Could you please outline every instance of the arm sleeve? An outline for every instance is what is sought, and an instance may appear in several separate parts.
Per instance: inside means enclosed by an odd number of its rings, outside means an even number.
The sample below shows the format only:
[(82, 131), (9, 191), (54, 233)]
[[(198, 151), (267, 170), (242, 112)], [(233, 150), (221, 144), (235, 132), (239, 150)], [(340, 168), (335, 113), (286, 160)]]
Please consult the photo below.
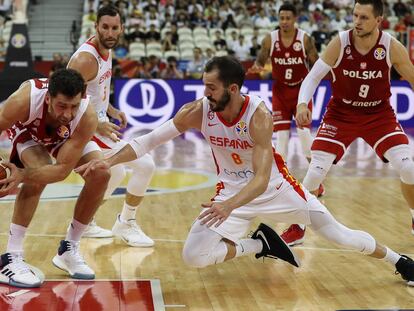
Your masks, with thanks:
[(304, 103), (306, 104), (310, 102), (315, 91), (320, 82), (326, 75), (330, 71), (332, 67), (327, 64), (320, 58), (319, 58), (310, 71), (302, 83), (300, 89), (298, 99), (298, 105)]
[(135, 138), (129, 143), (139, 159), (141, 157), (158, 146), (180, 135), (181, 134), (176, 127), (172, 119), (171, 119), (149, 133), (145, 135)]

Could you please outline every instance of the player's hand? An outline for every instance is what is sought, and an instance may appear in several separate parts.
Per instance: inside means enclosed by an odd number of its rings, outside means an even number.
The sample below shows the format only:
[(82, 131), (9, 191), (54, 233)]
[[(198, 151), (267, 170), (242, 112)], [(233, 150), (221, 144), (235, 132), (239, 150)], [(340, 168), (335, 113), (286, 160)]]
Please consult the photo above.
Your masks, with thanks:
[(0, 197), (7, 195), (14, 192), (17, 188), (19, 184), (23, 181), (24, 176), (23, 171), (24, 170), (17, 167), (17, 166), (12, 163), (8, 162), (1, 162), (3, 163), (1, 164), (10, 169), (10, 176), (7, 178), (0, 180), (0, 186), (1, 186), (5, 187), (0, 189)]
[(303, 103), (297, 106), (297, 110), (295, 118), (298, 127), (301, 128), (305, 126), (310, 124), (312, 120), (312, 113), (308, 107), (307, 104)]
[(201, 220), (201, 225), (207, 224), (207, 227), (210, 227), (215, 224), (215, 228), (221, 225), (229, 216), (232, 210), (233, 209), (227, 206), (222, 203), (212, 202), (208, 202), (210, 203), (204, 203), (200, 205), (204, 208), (208, 209), (203, 212), (202, 212), (198, 218), (199, 219)]
[(120, 129), (122, 129), (126, 128), (128, 122), (127, 121), (126, 114), (122, 111), (119, 110), (113, 107), (110, 116), (114, 119), (115, 119), (119, 121), (119, 125)]
[(97, 133), (105, 137), (107, 137), (116, 142), (120, 141), (120, 138), (122, 134), (119, 132), (120, 128), (119, 126), (113, 123), (109, 122), (100, 122), (99, 124), (98, 122)]
[(74, 171), (82, 176), (82, 177), (86, 177), (88, 174), (96, 169), (108, 169), (110, 168), (110, 164), (104, 159), (94, 159), (74, 169)]
[(255, 63), (248, 69), (246, 74), (257, 74), (263, 71), (264, 71), (264, 67), (259, 65)]

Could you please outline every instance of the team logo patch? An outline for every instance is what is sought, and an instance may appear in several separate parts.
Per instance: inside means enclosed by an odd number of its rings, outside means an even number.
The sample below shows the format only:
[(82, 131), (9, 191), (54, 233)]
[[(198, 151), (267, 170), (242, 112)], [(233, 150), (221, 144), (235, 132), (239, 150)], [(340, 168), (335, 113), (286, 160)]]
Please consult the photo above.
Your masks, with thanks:
[(349, 46), (345, 49), (345, 53), (347, 54), (351, 54), (351, 48)]
[(286, 52), (285, 55), (286, 58), (289, 58), (290, 57), (290, 53), (288, 52)]
[(386, 53), (385, 49), (381, 48), (377, 48), (376, 50), (375, 48), (374, 54), (374, 58), (378, 60), (381, 60), (385, 58), (386, 54)]
[(209, 120), (213, 120), (215, 115), (213, 111), (209, 110), (207, 114), (207, 116)]
[(236, 126), (235, 128), (236, 132), (239, 136), (244, 137), (247, 135), (247, 126), (246, 122), (242, 121), (239, 121)]
[(57, 129), (57, 135), (60, 137), (65, 139), (69, 137), (69, 130), (66, 126), (62, 125)]
[(363, 70), (365, 70), (367, 67), (367, 63), (365, 62), (361, 62), (360, 64), (360, 68)]
[(300, 51), (302, 48), (302, 44), (299, 42), (295, 42), (293, 45), (293, 49), (296, 51)]
[(26, 37), (22, 34), (21, 33), (17, 33), (12, 37), (11, 42), (11, 44), (16, 48), (21, 48), (25, 46), (27, 41)]

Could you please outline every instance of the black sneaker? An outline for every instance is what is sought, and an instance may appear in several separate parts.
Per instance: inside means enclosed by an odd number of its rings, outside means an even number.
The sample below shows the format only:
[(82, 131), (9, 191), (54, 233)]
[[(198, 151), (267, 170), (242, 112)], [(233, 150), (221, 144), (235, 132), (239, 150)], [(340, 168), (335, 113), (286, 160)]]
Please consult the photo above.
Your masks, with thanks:
[(251, 236), (252, 239), (260, 239), (263, 244), (263, 250), (255, 255), (256, 258), (267, 257), (275, 259), (281, 259), (297, 267), (301, 266), (300, 265), (300, 261), (295, 254), (289, 247), (280, 237), (275, 231), (265, 224), (261, 223), (255, 232)]
[(412, 286), (414, 286), (414, 261), (409, 257), (403, 254), (396, 264), (396, 274), (400, 274), (403, 279), (407, 281), (407, 285)]

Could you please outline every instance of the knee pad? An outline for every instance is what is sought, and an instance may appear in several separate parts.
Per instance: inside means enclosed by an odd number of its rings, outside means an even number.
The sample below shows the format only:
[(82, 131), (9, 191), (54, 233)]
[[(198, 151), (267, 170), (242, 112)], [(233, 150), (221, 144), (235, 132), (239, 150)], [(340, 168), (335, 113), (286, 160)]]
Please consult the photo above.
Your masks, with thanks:
[(227, 253), (227, 248), (220, 235), (217, 233), (200, 224), (198, 219), (193, 225), (185, 242), (182, 253), (183, 260), (187, 266), (201, 268), (218, 263), (223, 262)]
[(155, 170), (155, 164), (151, 155), (147, 154), (138, 159), (126, 163), (127, 166), (131, 168), (133, 172), (127, 185), (127, 191), (131, 194), (137, 196), (144, 196), (152, 177)]
[(307, 172), (305, 177), (303, 181), (303, 185), (310, 191), (314, 191), (318, 189), (323, 180), (324, 180), (336, 157), (336, 155), (322, 151), (311, 151), (311, 161)]
[(309, 128), (302, 128), (304, 129), (297, 128), (297, 132), (302, 148), (303, 154), (304, 154), (306, 158), (310, 159), (311, 157), (311, 147), (313, 139)]
[(406, 184), (414, 185), (414, 163), (412, 159), (411, 152), (409, 145), (399, 145), (394, 147), (393, 147), (388, 150), (384, 153), (384, 157), (389, 161), (394, 169), (399, 173), (401, 181)]
[(290, 131), (288, 130), (281, 130), (276, 132), (276, 152), (280, 154), (286, 162), (287, 159), (289, 139)]
[(126, 175), (125, 169), (123, 164), (119, 164), (114, 166), (110, 168), (111, 173), (111, 177), (108, 183), (108, 186), (104, 196), (104, 200), (105, 200), (110, 197), (114, 190), (119, 186)]

